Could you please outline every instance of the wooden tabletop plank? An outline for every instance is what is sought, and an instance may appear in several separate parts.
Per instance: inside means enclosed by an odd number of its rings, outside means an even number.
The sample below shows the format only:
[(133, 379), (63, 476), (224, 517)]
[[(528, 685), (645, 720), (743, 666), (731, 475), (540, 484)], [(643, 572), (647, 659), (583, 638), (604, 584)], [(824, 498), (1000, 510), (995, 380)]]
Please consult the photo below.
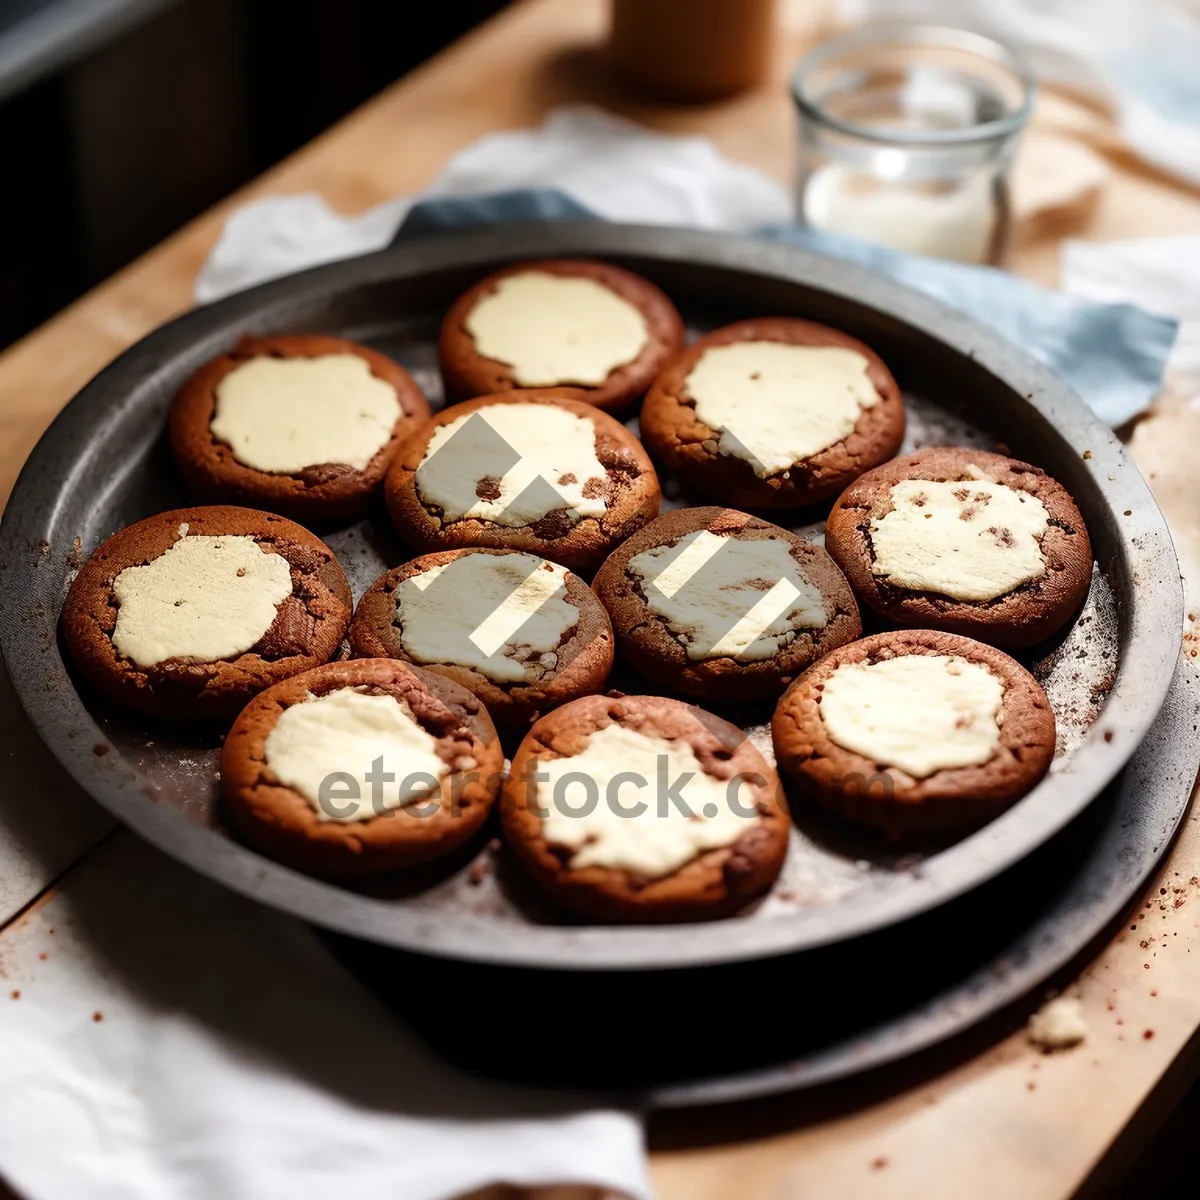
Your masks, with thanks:
[[(743, 1128), (729, 1145), (654, 1153), (653, 1170), (661, 1196), (670, 1198), (819, 1196), (1063, 1198), (1073, 1193), (1200, 1025), (1200, 883), (1200, 834), (1192, 817), (1155, 887), (1138, 931), (1126, 930), (1076, 983), (1093, 1032), (1082, 1048), (1050, 1058), (1035, 1054), (1019, 1033), (931, 1082), (853, 1113), (762, 1139)], [(770, 84), (731, 101), (688, 109), (629, 98), (605, 76), (597, 50), (604, 26), (604, 0), (524, 0), (400, 82), (288, 160), (203, 216), (0, 356), (0, 499), (7, 497), (18, 468), (54, 414), (100, 367), (154, 327), (189, 307), (194, 278), (232, 209), (260, 196), (316, 190), (340, 211), (353, 212), (426, 185), (453, 153), (490, 131), (534, 125), (552, 106), (593, 102), (667, 132), (707, 134), (732, 159), (748, 162), (786, 182), (794, 165), (794, 125), (785, 84), (788, 66), (825, 19), (823, 3), (789, 3)], [(1108, 154), (1116, 175), (1093, 208), (1066, 229), (1029, 228), (1018, 236), (1011, 265), (1023, 275), (1052, 284), (1057, 276), (1057, 239), (1063, 232), (1099, 240), (1200, 231), (1198, 196), (1117, 151), (1113, 127), (1102, 115), (1050, 94), (1040, 102), (1033, 128), (1049, 135), (1069, 132)], [(1193, 465), (1200, 420), (1182, 395), (1169, 398), (1135, 432), (1131, 448), (1165, 509), (1191, 580), (1200, 579), (1200, 503)], [(28, 896), (71, 857), (71, 834), (0, 906)], [(14, 790), (0, 785), (0, 823), (14, 801)], [(89, 828), (86, 801), (64, 827)], [(47, 791), (59, 792), (53, 766), (42, 763)], [(1171, 902), (1161, 912), (1160, 887)]]

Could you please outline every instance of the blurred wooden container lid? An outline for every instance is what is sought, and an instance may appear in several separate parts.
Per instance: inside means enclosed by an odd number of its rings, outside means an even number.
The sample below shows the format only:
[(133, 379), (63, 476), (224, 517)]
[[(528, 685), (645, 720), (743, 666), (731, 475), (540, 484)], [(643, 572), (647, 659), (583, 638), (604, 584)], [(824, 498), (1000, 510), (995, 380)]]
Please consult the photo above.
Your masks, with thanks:
[(608, 55), (614, 70), (639, 88), (673, 99), (700, 102), (730, 95), (760, 84), (767, 75), (776, 23), (776, 0), (613, 0)]

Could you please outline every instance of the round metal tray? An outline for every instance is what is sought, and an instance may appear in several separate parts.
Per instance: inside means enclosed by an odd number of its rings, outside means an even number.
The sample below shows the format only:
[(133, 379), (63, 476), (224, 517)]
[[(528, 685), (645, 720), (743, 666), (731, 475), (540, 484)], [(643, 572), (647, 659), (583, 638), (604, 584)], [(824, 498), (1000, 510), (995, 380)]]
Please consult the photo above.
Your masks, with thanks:
[[(596, 970), (699, 967), (806, 951), (891, 927), (978, 887), (1034, 851), (1080, 814), (1131, 757), (1164, 701), (1179, 650), (1182, 604), (1177, 565), (1165, 525), (1144, 482), (1110, 431), (1053, 375), (971, 320), (890, 280), (810, 252), (721, 235), (581, 222), (516, 225), (431, 238), (280, 280), (189, 314), (149, 336), (106, 369), (65, 409), (36, 448), (18, 482), (0, 531), (0, 641), (16, 690), (38, 731), (69, 772), (115, 815), (181, 861), (253, 897), (338, 932), (425, 954), (498, 964)], [(1000, 446), (1047, 469), (1074, 494), (1089, 524), (1098, 566), (1086, 610), (1057, 643), (1024, 657), (1052, 697), (1062, 733), (1055, 769), (1027, 798), (989, 826), (956, 842), (891, 848), (868, 834), (800, 812), (785, 873), (768, 899), (737, 919), (681, 928), (610, 928), (565, 924), (527, 895), (488, 848), (398, 892), (364, 893), (295, 874), (240, 845), (222, 828), (214, 781), (217, 739), (154, 727), (114, 710), (68, 674), (55, 628), (66, 587), (85, 555), (109, 533), (147, 514), (187, 502), (165, 446), (163, 426), (170, 399), (192, 370), (246, 333), (321, 331), (357, 338), (390, 353), (414, 372), (436, 406), (442, 401), (433, 344), (439, 319), (453, 297), (481, 275), (508, 261), (549, 256), (599, 256), (646, 275), (667, 290), (695, 330), (751, 315), (797, 315), (827, 322), (864, 339), (890, 363), (907, 396), (909, 446), (945, 443)], [(378, 573), (408, 557), (383, 518), (326, 534), (359, 594)], [(726, 711), (761, 745), (768, 711), (748, 707)], [(819, 538), (822, 512), (800, 514), (796, 527)], [(663, 479), (671, 504), (683, 502), (674, 480)]]

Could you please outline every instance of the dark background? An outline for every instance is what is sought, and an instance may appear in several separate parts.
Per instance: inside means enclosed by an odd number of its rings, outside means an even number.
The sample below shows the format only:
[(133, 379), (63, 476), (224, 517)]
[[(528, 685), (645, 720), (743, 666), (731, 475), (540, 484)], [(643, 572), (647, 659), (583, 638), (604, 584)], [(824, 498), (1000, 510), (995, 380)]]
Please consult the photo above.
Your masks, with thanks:
[(505, 5), (505, 0), (112, 0), (0, 0), (0, 349), (14, 340), (216, 201), (299, 147), (371, 96)]

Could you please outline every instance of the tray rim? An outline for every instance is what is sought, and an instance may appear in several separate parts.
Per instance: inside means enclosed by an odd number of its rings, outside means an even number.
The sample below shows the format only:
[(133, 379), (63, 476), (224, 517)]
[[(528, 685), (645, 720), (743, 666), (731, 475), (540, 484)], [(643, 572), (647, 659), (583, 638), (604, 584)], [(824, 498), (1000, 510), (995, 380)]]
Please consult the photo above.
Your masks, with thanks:
[[(102, 370), (59, 414), (29, 457), (15, 485), (0, 531), (0, 644), (19, 698), (35, 727), (68, 772), (111, 813), (181, 862), (273, 907), (352, 936), (429, 954), (528, 967), (550, 966), (600, 970), (699, 966), (793, 953), (902, 921), (992, 878), (1057, 832), (1087, 805), (1131, 757), (1155, 718), (1170, 687), (1183, 615), (1182, 590), (1170, 535), (1148, 487), (1116, 437), (1067, 385), (1016, 347), (955, 309), (873, 271), (800, 247), (721, 233), (583, 221), (517, 223), (439, 234), (279, 279), (187, 313), (151, 333)], [(64, 670), (55, 638), (41, 645), (26, 615), (18, 611), (40, 557), (36, 546), (56, 506), (39, 498), (42, 477), (71, 482), (64, 466), (78, 461), (103, 423), (109, 395), (147, 383), (180, 346), (227, 342), (236, 330), (265, 327), (299, 300), (459, 267), (486, 270), (511, 260), (570, 256), (631, 258), (753, 273), (875, 310), (974, 361), (1024, 399), (1080, 457), (1114, 519), (1115, 536), (1128, 567), (1128, 587), (1148, 572), (1155, 585), (1126, 610), (1116, 680), (1105, 704), (1107, 741), (1093, 724), (1066, 769), (1045, 780), (1026, 800), (965, 841), (929, 861), (882, 923), (852, 897), (838, 905), (751, 924), (729, 921), (682, 927), (530, 926), (503, 929), (486, 917), (462, 912), (455, 920), (359, 895), (288, 870), (163, 804), (148, 803), (138, 775), (118, 759), (99, 772), (90, 746), (103, 735), (79, 703), (74, 737), (59, 737), (63, 714), (40, 685), (45, 670)], [(1053, 790), (1056, 803), (1029, 804)]]

